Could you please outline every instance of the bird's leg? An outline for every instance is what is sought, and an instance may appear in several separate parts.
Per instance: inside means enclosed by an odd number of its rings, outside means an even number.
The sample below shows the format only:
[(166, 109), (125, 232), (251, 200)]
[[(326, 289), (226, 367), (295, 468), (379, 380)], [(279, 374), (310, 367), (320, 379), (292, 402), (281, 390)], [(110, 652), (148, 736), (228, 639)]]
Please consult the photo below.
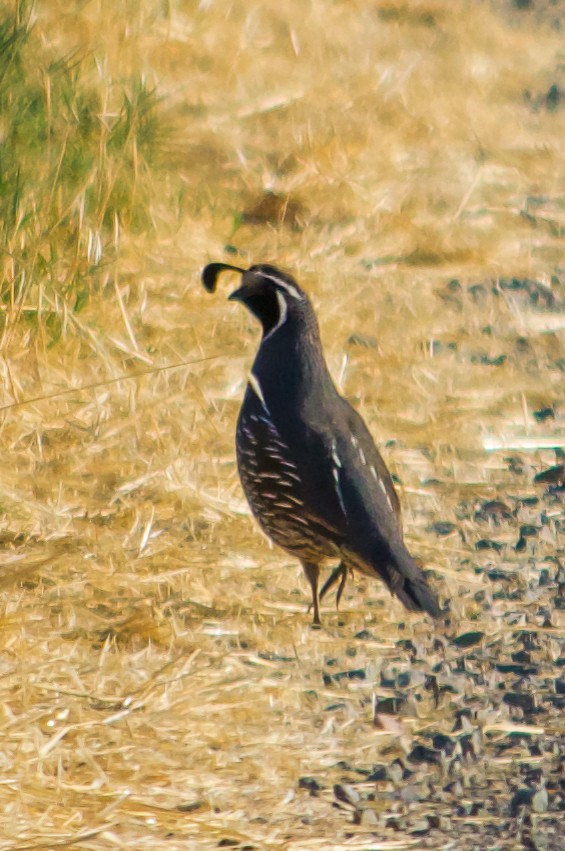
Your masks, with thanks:
[[(334, 569), (320, 591), (319, 596), (320, 601), (324, 598), (338, 580), (340, 580), (340, 590), (346, 575), (346, 569), (344, 563), (340, 562)], [(337, 593), (340, 593), (339, 588)]]
[(302, 566), (307, 579), (310, 585), (312, 593), (312, 603), (309, 609), (313, 606), (314, 610), (313, 623), (314, 626), (321, 626), (319, 607), (318, 582), (320, 570), (319, 565), (311, 562), (302, 561)]
[(339, 607), (340, 601), (345, 587), (348, 574), (349, 573), (353, 574), (352, 570), (346, 564), (342, 563), (343, 569), (339, 586), (337, 591), (336, 598), (336, 611)]
[(320, 591), (319, 596), (320, 602), (326, 594), (339, 579), (340, 584), (337, 591), (336, 600), (336, 609), (338, 609), (339, 605), (346, 583), (349, 568), (342, 560), (332, 572)]

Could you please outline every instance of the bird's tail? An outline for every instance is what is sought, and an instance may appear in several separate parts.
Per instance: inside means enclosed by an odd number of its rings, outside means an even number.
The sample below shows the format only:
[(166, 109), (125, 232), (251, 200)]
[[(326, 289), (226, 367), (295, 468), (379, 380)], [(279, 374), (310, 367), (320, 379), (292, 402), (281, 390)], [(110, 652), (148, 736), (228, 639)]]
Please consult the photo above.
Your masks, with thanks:
[(389, 568), (390, 584), (391, 589), (409, 611), (424, 611), (435, 618), (441, 617), (442, 613), (437, 597), (429, 585), (425, 576), (414, 559), (403, 546), (402, 551), (394, 554), (394, 564)]

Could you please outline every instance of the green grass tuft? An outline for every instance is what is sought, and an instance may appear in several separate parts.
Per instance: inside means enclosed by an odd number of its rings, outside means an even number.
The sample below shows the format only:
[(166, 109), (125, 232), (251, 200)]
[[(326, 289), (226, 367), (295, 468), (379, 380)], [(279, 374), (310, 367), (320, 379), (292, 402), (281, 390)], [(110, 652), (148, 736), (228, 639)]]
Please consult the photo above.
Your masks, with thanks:
[[(63, 297), (72, 311), (80, 311), (97, 285), (104, 264), (115, 255), (115, 241), (120, 230), (140, 233), (152, 228), (151, 208), (162, 163), (160, 156), (163, 135), (158, 96), (138, 72), (133, 74), (127, 82), (101, 79), (94, 55), (77, 50), (61, 56), (41, 43), (31, 22), (30, 5), (20, 3), (15, 14), (6, 14), (0, 25), (0, 251), (7, 260), (8, 274), (1, 283), (0, 301), (12, 310), (35, 307), (39, 317), (39, 288), (47, 299)], [(44, 324), (51, 344), (59, 340), (62, 323), (52, 318)]]

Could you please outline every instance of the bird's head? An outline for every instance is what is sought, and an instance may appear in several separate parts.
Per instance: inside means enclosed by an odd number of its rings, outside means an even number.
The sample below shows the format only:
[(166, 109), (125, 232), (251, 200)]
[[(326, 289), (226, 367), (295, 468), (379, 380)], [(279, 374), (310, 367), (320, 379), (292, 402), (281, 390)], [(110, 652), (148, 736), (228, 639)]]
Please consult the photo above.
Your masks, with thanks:
[(215, 292), (218, 275), (224, 271), (235, 271), (242, 275), (241, 286), (229, 296), (229, 300), (238, 301), (244, 304), (262, 325), (264, 339), (283, 326), (290, 316), (308, 316), (313, 313), (308, 297), (292, 277), (274, 266), (266, 264), (256, 264), (246, 270), (228, 264), (212, 263), (202, 269), (202, 284), (208, 292)]

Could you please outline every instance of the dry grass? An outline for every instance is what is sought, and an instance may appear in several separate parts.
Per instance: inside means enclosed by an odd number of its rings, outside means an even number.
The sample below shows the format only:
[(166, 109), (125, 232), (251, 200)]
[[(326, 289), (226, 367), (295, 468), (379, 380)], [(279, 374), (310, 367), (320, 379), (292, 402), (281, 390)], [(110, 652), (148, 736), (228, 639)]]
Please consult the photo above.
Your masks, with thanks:
[[(557, 848), (563, 732), (563, 483), (533, 484), (533, 475), (556, 461), (551, 447), (564, 446), (564, 108), (551, 86), (563, 86), (563, 39), (541, 4), (520, 12), (512, 5), (419, 0), (240, 2), (66, 2), (0, 3), (0, 170), (2, 442), (1, 506), (0, 848), (283, 849)], [(407, 616), (377, 583), (350, 582), (339, 615), (326, 605), (323, 631), (310, 630), (305, 584), (298, 566), (267, 545), (248, 516), (234, 467), (233, 426), (259, 330), (245, 313), (200, 289), (197, 272), (209, 260), (229, 260), (232, 250), (246, 262), (271, 261), (291, 269), (314, 296), (331, 369), (367, 419), (401, 485), (407, 536), (451, 604), (452, 620), (434, 632), (425, 617)], [(494, 499), (512, 509), (493, 518), (483, 506)]]

